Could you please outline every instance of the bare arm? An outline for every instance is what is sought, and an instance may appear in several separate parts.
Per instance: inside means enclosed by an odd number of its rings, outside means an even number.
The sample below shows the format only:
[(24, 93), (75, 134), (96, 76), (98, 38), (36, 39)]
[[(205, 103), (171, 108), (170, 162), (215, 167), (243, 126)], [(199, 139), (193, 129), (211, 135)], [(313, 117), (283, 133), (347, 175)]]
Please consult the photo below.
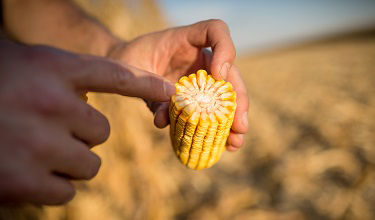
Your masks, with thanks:
[(4, 14), (4, 26), (9, 36), (18, 41), (29, 44), (46, 44), (74, 52), (102, 56), (106, 56), (110, 50), (119, 40), (114, 36), (104, 26), (81, 10), (76, 4), (69, 0), (3, 0)]

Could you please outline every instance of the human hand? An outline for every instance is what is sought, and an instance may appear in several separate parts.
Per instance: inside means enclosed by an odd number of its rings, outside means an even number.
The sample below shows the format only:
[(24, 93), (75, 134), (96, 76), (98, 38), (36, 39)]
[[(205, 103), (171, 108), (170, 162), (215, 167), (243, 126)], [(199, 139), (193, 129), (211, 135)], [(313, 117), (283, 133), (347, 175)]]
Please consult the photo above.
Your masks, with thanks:
[[(100, 166), (100, 158), (89, 150), (90, 148), (104, 142), (109, 134), (109, 125), (107, 119), (99, 112), (78, 97), (87, 91), (108, 92), (166, 102), (175, 91), (173, 86), (160, 77), (133, 67), (102, 58), (74, 54), (48, 47), (40, 46), (31, 47), (19, 45), (0, 39), (0, 176), (0, 202), (27, 202), (51, 205), (64, 203), (70, 200), (74, 195), (74, 189), (70, 181), (90, 179), (96, 175)], [(151, 91), (143, 89), (149, 87), (158, 88)]]
[[(177, 82), (181, 76), (195, 72), (199, 69), (206, 69), (213, 75), (215, 79), (224, 79), (232, 83), (237, 95), (237, 107), (233, 125), (228, 139), (227, 148), (230, 151), (236, 151), (242, 145), (244, 135), (247, 131), (248, 127), (248, 98), (246, 89), (238, 68), (233, 63), (235, 56), (235, 49), (229, 31), (228, 26), (223, 22), (219, 20), (207, 20), (192, 25), (174, 28), (141, 36), (127, 43), (120, 43), (115, 46), (109, 54), (109, 57), (162, 76), (173, 82)], [(146, 101), (150, 108), (155, 114), (154, 122), (157, 127), (162, 128), (168, 125), (168, 103), (154, 102)], [(205, 47), (211, 47), (213, 52), (208, 51)]]

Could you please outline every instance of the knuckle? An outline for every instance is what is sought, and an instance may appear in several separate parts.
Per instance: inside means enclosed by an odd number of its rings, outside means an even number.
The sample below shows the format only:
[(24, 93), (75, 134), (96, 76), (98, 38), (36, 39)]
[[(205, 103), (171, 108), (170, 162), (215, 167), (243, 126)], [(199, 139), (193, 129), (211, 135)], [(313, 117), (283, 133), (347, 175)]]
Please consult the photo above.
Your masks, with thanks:
[(110, 74), (112, 83), (115, 87), (116, 88), (121, 91), (122, 90), (126, 90), (126, 89), (131, 81), (131, 74), (125, 74), (124, 69), (125, 68), (118, 64), (115, 65), (111, 64), (112, 65), (111, 70), (112, 74)]
[(34, 96), (34, 98), (33, 103), (35, 107), (40, 114), (48, 116), (49, 115), (53, 115), (65, 109), (71, 105), (68, 104), (64, 94), (56, 90), (51, 89), (47, 89), (47, 91), (43, 91), (39, 92), (40, 96)]
[(212, 25), (216, 27), (221, 28), (229, 29), (228, 25), (227, 24), (227, 23), (220, 19), (213, 19), (209, 20), (209, 21)]

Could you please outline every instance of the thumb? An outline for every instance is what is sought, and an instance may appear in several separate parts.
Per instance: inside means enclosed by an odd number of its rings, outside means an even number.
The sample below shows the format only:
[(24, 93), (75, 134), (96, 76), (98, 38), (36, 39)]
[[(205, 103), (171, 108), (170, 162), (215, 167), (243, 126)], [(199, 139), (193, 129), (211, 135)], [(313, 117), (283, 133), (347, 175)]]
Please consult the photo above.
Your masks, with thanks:
[(115, 61), (94, 57), (96, 58), (90, 58), (88, 63), (82, 68), (82, 64), (80, 70), (72, 76), (72, 81), (76, 88), (88, 91), (110, 93), (114, 93), (126, 96), (137, 97), (154, 101), (169, 101), (170, 97), (176, 92), (174, 85), (162, 77), (157, 75), (137, 68), (132, 66), (123, 64)]
[(212, 20), (202, 21), (186, 27), (184, 27), (188, 29), (187, 36), (188, 42), (197, 47), (211, 47), (213, 54), (210, 67), (210, 71), (215, 79), (226, 79), (230, 69), (232, 65), (236, 55), (236, 51), (231, 37), (229, 28), (227, 24), (220, 20), (214, 19)]

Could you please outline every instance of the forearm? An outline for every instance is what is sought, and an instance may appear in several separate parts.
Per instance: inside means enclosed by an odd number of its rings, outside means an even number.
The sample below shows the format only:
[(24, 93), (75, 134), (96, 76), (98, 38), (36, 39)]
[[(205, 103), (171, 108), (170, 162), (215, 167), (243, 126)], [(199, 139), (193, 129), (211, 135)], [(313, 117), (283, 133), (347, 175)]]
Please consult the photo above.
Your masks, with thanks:
[(3, 0), (4, 8), (4, 25), (8, 35), (18, 41), (28, 44), (44, 44), (53, 46), (74, 52), (101, 56), (105, 56), (108, 52), (119, 40), (114, 36), (100, 23), (86, 14), (71, 1), (67, 0)]

